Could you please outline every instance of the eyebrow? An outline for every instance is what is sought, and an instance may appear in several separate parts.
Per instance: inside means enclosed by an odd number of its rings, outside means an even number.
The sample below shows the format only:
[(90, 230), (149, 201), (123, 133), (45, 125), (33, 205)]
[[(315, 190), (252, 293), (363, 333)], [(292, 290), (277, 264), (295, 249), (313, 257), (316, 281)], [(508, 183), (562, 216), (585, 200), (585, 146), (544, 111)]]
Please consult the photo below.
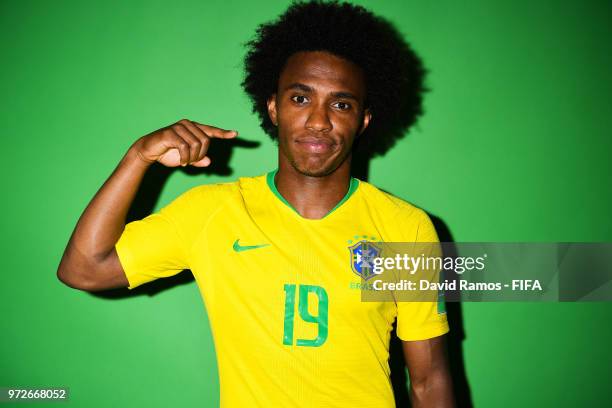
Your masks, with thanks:
[[(313, 88), (307, 85), (300, 83), (292, 83), (284, 89), (287, 90), (292, 90), (290, 89), (299, 90), (308, 93), (314, 92)], [(359, 103), (358, 98), (353, 94), (349, 92), (343, 91), (339, 91), (337, 92), (332, 92), (330, 95), (335, 98), (339, 98), (352, 99)]]

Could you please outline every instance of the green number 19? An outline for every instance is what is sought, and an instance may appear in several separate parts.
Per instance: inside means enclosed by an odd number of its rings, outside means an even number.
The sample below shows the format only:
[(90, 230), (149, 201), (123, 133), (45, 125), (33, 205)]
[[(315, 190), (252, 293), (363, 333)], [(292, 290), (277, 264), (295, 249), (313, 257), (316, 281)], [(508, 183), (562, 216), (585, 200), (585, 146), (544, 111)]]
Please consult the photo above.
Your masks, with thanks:
[[(306, 322), (318, 324), (318, 336), (314, 339), (297, 339), (296, 346), (302, 346), (317, 347), (322, 345), (326, 341), (328, 334), (328, 298), (325, 289), (319, 286), (307, 285), (299, 285), (299, 300), (298, 307), (300, 318)], [(295, 300), (296, 284), (284, 284), (285, 298), (285, 306), (284, 329), (283, 344), (288, 345), (293, 345), (294, 322)], [(316, 293), (318, 300), (318, 316), (311, 315), (308, 310), (308, 296), (310, 292)]]

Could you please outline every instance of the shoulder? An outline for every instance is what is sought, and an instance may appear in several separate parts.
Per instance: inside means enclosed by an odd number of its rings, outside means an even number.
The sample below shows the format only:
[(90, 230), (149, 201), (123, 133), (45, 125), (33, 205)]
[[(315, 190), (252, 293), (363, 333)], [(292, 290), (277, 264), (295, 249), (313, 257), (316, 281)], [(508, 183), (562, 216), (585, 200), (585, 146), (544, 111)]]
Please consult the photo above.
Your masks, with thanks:
[(232, 205), (243, 201), (245, 197), (253, 198), (254, 195), (258, 195), (264, 190), (266, 174), (255, 176), (246, 176), (240, 177), (236, 180), (226, 182), (203, 184), (190, 188), (175, 199), (176, 203), (181, 202), (197, 208), (208, 207), (214, 207), (218, 208), (223, 207), (228, 204)]
[(364, 198), (369, 205), (377, 207), (379, 211), (383, 211), (387, 213), (392, 217), (422, 218), (427, 217), (425, 211), (412, 203), (383, 190), (368, 182), (360, 180), (360, 186)]
[(229, 197), (238, 193), (239, 191), (239, 180), (234, 181), (218, 183), (202, 184), (191, 188), (187, 190), (178, 197), (182, 197), (191, 200), (207, 199), (209, 197), (214, 196), (218, 198), (225, 197)]
[(187, 216), (200, 215), (208, 213), (217, 208), (223, 207), (226, 202), (230, 201), (239, 194), (237, 181), (230, 182), (203, 184), (192, 187), (188, 189), (176, 197), (166, 206), (162, 209), (160, 213), (175, 216)]
[(370, 183), (360, 180), (360, 186), (365, 201), (370, 209), (378, 214), (382, 218), (385, 223), (395, 224), (399, 228), (408, 236), (417, 241), (430, 242), (437, 241), (437, 234), (430, 218), (426, 211), (414, 204), (408, 201), (383, 190)]

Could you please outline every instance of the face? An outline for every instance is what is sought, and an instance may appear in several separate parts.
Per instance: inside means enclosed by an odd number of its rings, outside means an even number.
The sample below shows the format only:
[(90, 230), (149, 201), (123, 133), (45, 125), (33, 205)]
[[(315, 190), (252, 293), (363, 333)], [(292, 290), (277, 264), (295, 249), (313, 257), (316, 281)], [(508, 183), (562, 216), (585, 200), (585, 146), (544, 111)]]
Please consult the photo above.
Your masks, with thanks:
[(300, 52), (291, 56), (280, 76), (277, 91), (268, 100), (268, 112), (271, 120), (278, 128), (279, 159), (291, 165), (295, 170), (304, 175), (318, 177), (328, 175), (342, 166), (350, 166), (351, 147), (355, 138), (365, 130), (371, 117), (369, 110), (364, 108), (364, 101), (366, 92), (364, 75), (361, 69), (353, 63), (326, 52)]

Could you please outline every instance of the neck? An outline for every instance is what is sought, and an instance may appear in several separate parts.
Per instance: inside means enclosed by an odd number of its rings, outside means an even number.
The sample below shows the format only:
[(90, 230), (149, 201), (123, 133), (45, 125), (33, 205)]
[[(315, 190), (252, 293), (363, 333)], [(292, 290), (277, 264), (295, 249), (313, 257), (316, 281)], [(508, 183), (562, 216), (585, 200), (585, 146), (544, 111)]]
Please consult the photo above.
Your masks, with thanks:
[(283, 160), (279, 160), (279, 168), (274, 180), (277, 190), (302, 217), (310, 219), (320, 219), (327, 215), (345, 196), (348, 191), (350, 183), (350, 156), (346, 161), (329, 175), (318, 177), (308, 176), (299, 172), (289, 163)]

